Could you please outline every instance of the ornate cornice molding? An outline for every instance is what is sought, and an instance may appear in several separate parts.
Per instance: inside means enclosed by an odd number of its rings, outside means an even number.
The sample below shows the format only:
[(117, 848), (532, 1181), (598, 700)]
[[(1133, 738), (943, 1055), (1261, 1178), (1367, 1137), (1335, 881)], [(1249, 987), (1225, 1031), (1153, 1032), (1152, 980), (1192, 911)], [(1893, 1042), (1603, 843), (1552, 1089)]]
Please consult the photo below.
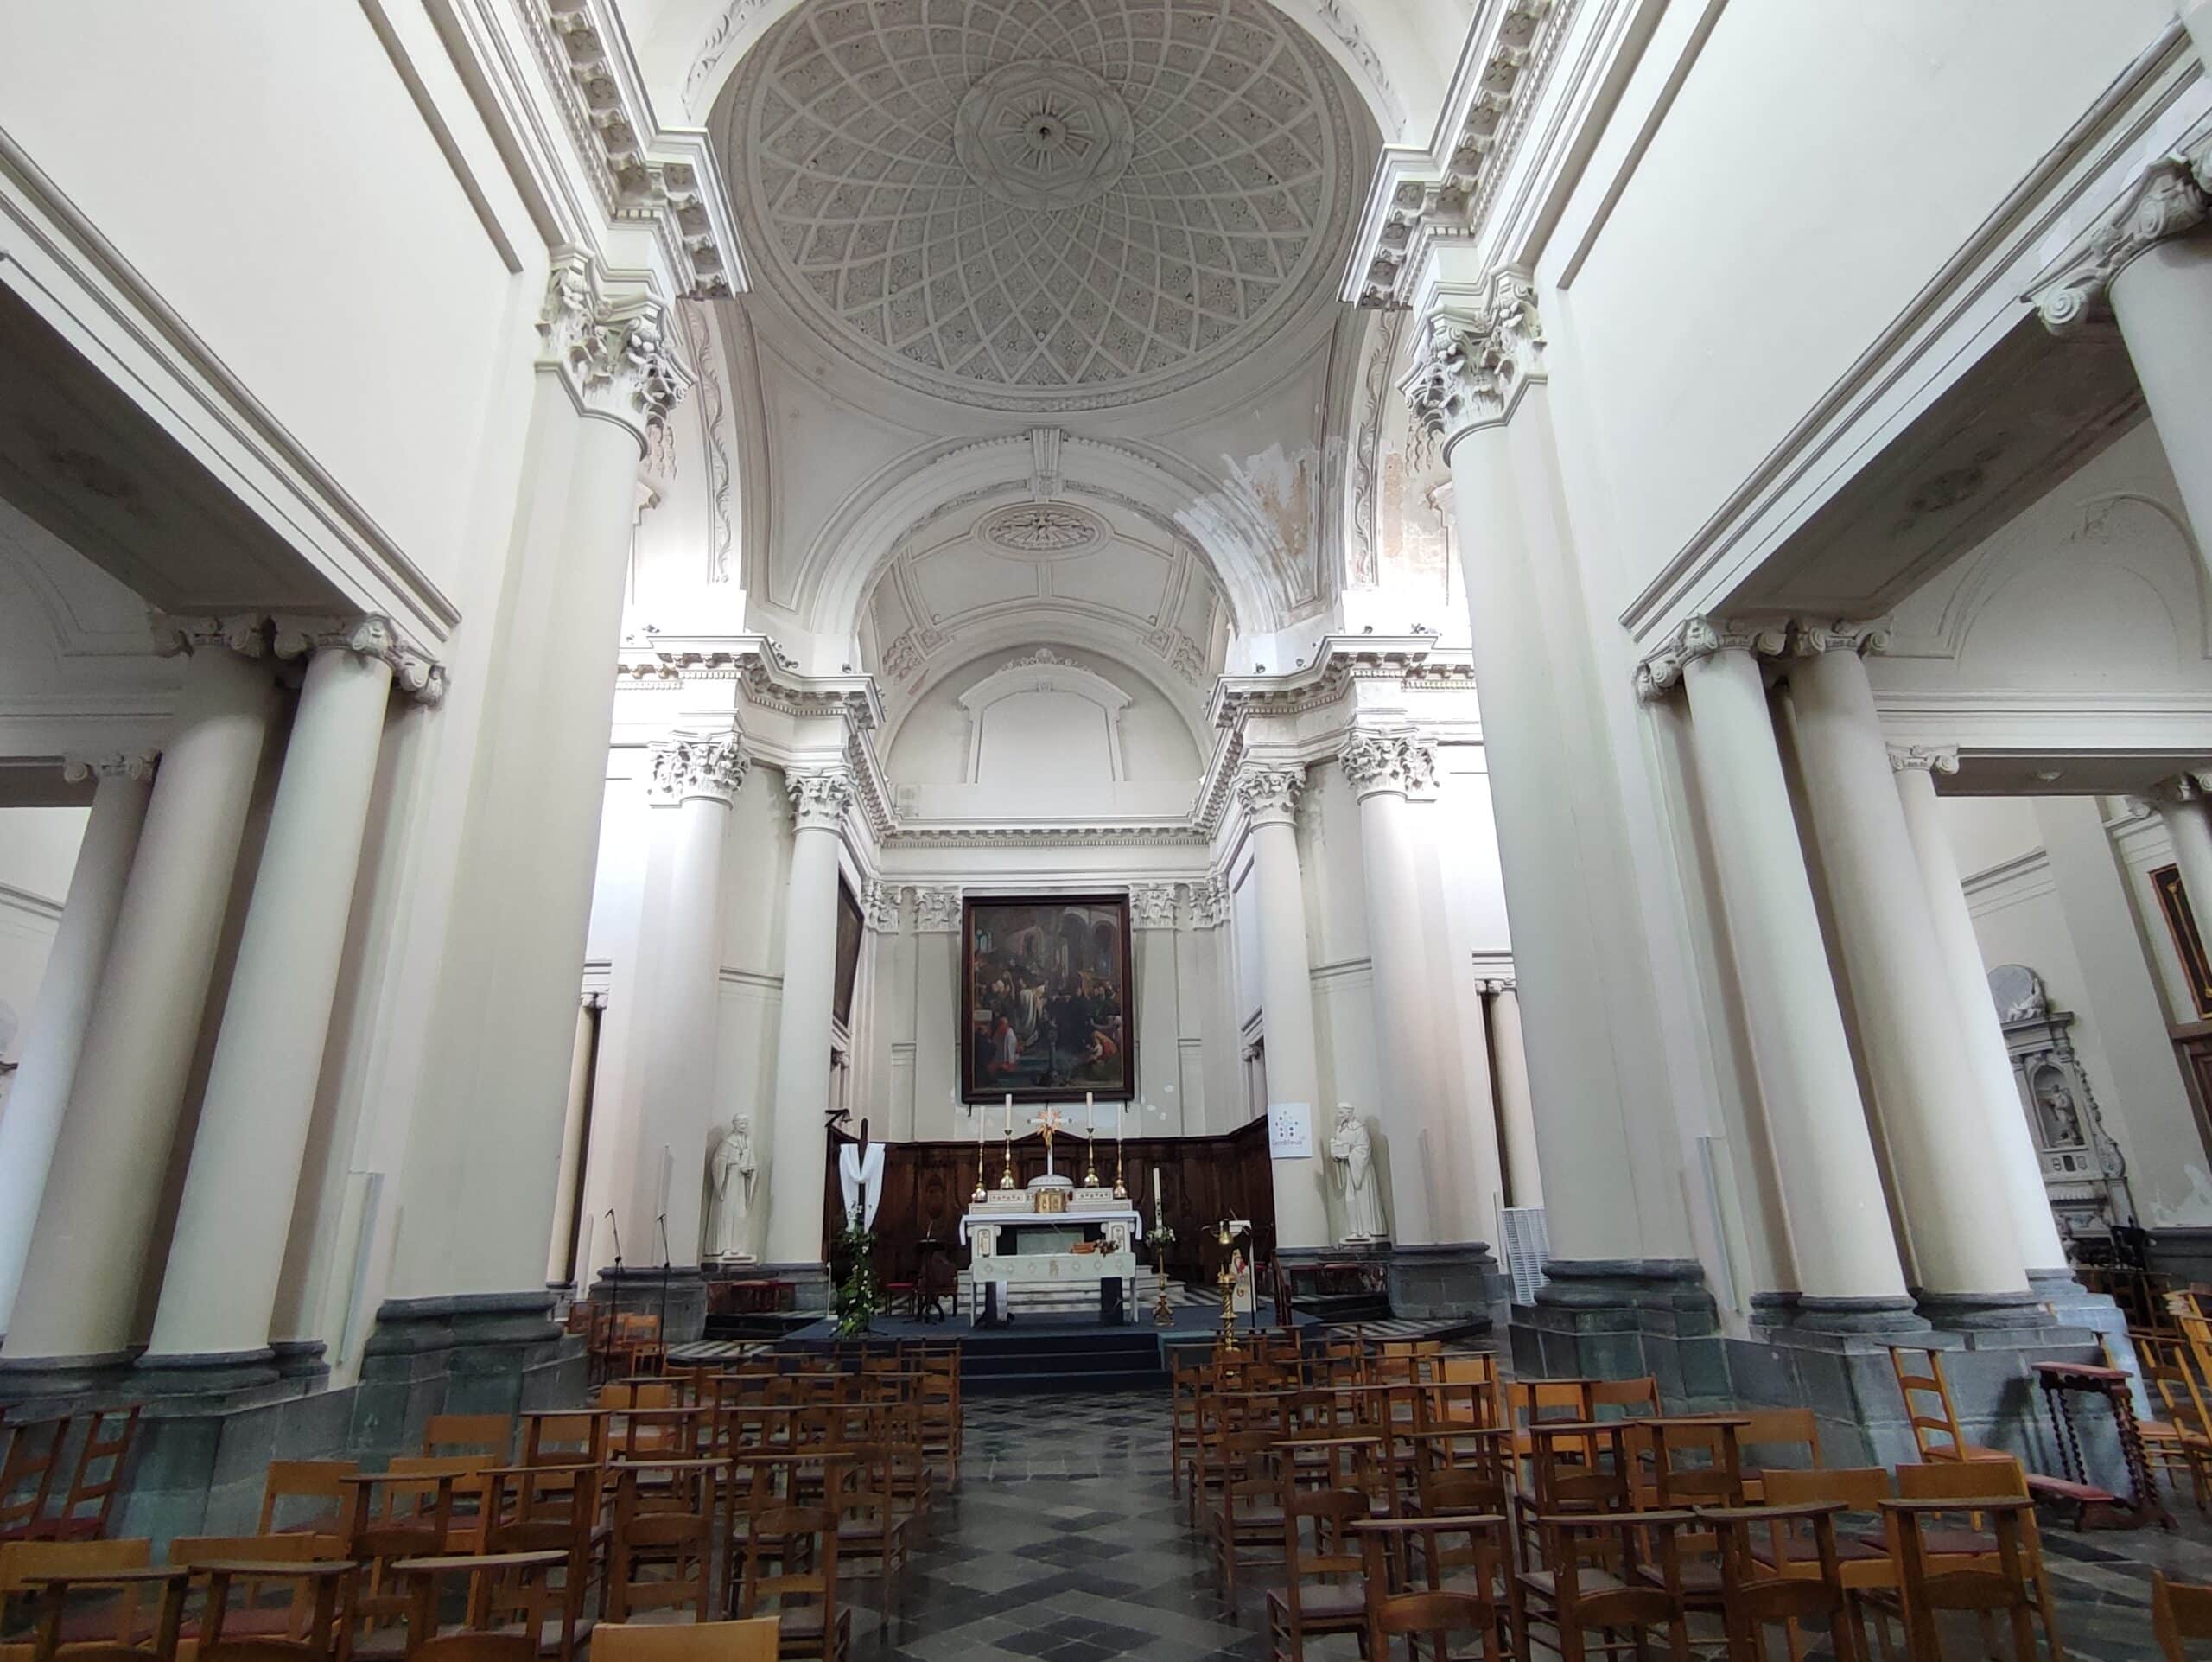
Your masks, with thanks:
[(2061, 334), (2109, 313), (2109, 284), (2131, 260), (2163, 241), (2197, 231), (2212, 215), (2212, 157), (2196, 159), (2171, 151), (2143, 169), (2108, 214), (2080, 239), (2025, 296), (2050, 330)]
[(1176, 920), (1176, 886), (1171, 882), (1140, 882), (1130, 884), (1132, 927), (1141, 929), (1174, 928)]
[(652, 452), (651, 429), (663, 422), (695, 378), (671, 347), (669, 308), (641, 285), (614, 286), (594, 257), (572, 246), (555, 252), (537, 326), (541, 341), (539, 367), (561, 373), (580, 409), (588, 416), (615, 422), (633, 434), (643, 458)]
[(1662, 646), (1640, 661), (1633, 675), (1637, 699), (1649, 704), (1664, 698), (1679, 685), (1688, 665), (1723, 651), (1741, 650), (1760, 656), (1779, 656), (1789, 644), (1789, 629), (1783, 623), (1719, 619), (1699, 615), (1683, 620)]
[(835, 831), (841, 827), (845, 811), (853, 805), (856, 796), (856, 782), (851, 768), (842, 761), (827, 766), (786, 771), (785, 787), (793, 807), (798, 830), (821, 829)]
[(96, 755), (70, 754), (63, 758), (63, 775), (67, 781), (76, 784), (88, 779), (124, 778), (137, 782), (152, 779), (157, 768), (161, 752), (154, 748), (125, 752)]
[(1893, 745), (1887, 747), (1892, 772), (1900, 774), (1919, 771), (1955, 775), (1960, 767), (1956, 748), (1952, 746)]
[(872, 731), (880, 724), (882, 711), (874, 678), (866, 674), (804, 675), (772, 639), (764, 635), (676, 636), (651, 632), (624, 642), (617, 654), (617, 675), (631, 685), (658, 685), (673, 690), (691, 680), (738, 680), (748, 702), (759, 708), (796, 717), (842, 715), (856, 731)]
[(742, 291), (748, 287), (719, 165), (704, 130), (660, 130), (614, 11), (604, 0), (514, 0), (546, 82), (561, 106), (570, 138), (603, 210), (612, 220), (651, 226), (684, 297), (713, 298)]
[(709, 735), (679, 734), (651, 744), (649, 799), (656, 806), (674, 806), (692, 798), (732, 806), (748, 774), (752, 758), (741, 737), (734, 734)]
[(1576, 9), (1576, 0), (1507, 0), (1488, 36), (1470, 35), (1455, 69), (1434, 137), (1427, 146), (1387, 146), (1369, 194), (1339, 297), (1367, 307), (1409, 306), (1427, 252), (1436, 245), (1469, 242), (1488, 213), (1497, 185), (1525, 133), (1528, 115)]
[(1442, 304), (1427, 318), (1421, 348), (1410, 372), (1399, 384), (1410, 405), (1415, 427), (1449, 459), (1452, 449), (1467, 434), (1508, 420), (1526, 385), (1548, 379), (1544, 361), (1545, 339), (1532, 279), (1524, 272), (1509, 268), (1491, 274), (1479, 287), (1475, 304)]
[(1297, 805), (1306, 787), (1306, 769), (1303, 764), (1255, 763), (1248, 761), (1236, 776), (1234, 789), (1237, 799), (1252, 825), (1294, 825)]
[(1232, 729), (1251, 716), (1290, 716), (1328, 708), (1341, 701), (1356, 680), (1382, 680), (1401, 685), (1410, 692), (1473, 688), (1471, 655), (1464, 650), (1439, 647), (1432, 632), (1402, 635), (1332, 634), (1322, 637), (1309, 663), (1281, 674), (1224, 675), (1217, 679), (1209, 708), (1209, 719), (1216, 728)]
[(447, 690), (447, 673), (443, 665), (407, 640), (390, 618), (377, 614), (345, 617), (279, 614), (274, 619), (273, 651), (282, 659), (306, 658), (326, 650), (342, 650), (385, 663), (391, 670), (394, 685), (412, 701), (430, 708), (442, 704)]

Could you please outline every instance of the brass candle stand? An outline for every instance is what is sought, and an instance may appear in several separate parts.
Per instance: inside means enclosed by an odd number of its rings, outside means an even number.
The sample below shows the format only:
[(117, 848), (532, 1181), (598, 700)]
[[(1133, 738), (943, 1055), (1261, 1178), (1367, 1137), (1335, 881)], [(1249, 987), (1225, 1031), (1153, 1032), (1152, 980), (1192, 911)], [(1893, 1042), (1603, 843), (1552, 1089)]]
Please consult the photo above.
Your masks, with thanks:
[(998, 1187), (1001, 1191), (1012, 1191), (1016, 1188), (1012, 1157), (1012, 1134), (1009, 1130), (1006, 1134), (1004, 1143), (1004, 1162)]
[(1084, 1181), (1086, 1188), (1095, 1188), (1100, 1186), (1100, 1179), (1096, 1167), (1095, 1154), (1095, 1137), (1086, 1132), (1086, 1169)]

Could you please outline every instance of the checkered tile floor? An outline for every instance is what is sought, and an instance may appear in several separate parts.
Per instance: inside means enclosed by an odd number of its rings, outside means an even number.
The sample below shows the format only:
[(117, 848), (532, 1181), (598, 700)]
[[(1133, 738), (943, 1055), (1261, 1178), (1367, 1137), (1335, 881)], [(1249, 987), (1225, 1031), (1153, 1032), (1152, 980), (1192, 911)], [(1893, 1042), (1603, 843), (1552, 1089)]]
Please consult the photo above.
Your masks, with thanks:
[[(1266, 1656), (1261, 1592), (1244, 1589), (1236, 1609), (1218, 1598), (1198, 1538), (1187, 1531), (1169, 1482), (1167, 1406), (1164, 1397), (1116, 1394), (970, 1399), (962, 1487), (941, 1498), (932, 1541), (916, 1556), (897, 1614), (886, 1624), (867, 1610), (857, 1617), (854, 1662), (1101, 1662), (1126, 1656), (1152, 1662), (1259, 1662)], [(2059, 1591), (2061, 1640), (2077, 1662), (2156, 1662), (2148, 1629), (2148, 1580), (2153, 1567), (2185, 1579), (2212, 1582), (2212, 1526), (2183, 1500), (2181, 1532), (2131, 1531), (2075, 1536), (2057, 1524), (2045, 1524), (2046, 1554)], [(1349, 1640), (1309, 1645), (1314, 1662), (1356, 1657)]]

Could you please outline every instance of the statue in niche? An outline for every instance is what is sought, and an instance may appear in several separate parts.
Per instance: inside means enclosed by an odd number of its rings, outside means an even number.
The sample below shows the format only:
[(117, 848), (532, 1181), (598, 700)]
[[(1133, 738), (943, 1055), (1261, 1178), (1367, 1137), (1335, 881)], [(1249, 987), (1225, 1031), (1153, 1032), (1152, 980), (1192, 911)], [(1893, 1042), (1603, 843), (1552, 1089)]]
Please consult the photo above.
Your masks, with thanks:
[(1388, 1239), (1378, 1176), (1375, 1170), (1370, 1134), (1349, 1103), (1338, 1105), (1336, 1124), (1327, 1145), (1344, 1204), (1344, 1228), (1340, 1245)]
[(749, 1115), (734, 1114), (710, 1157), (709, 1169), (711, 1200), (705, 1231), (706, 1260), (741, 1261), (752, 1258), (747, 1248), (747, 1225), (752, 1185), (758, 1168), (752, 1144)]
[(2043, 1120), (2045, 1148), (2077, 1148), (2084, 1145), (2080, 1113), (2072, 1091), (2062, 1072), (2047, 1065), (2036, 1069), (2033, 1082), (2037, 1105)]

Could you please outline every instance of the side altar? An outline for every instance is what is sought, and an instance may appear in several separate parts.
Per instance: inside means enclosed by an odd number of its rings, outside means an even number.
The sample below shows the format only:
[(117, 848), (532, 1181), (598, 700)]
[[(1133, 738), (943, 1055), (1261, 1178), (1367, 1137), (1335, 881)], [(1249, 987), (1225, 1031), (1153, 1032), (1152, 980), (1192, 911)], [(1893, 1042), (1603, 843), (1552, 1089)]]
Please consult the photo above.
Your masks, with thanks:
[(1087, 1145), (1085, 1181), (1080, 1186), (1052, 1168), (1052, 1138), (1065, 1121), (1049, 1106), (1034, 1122), (1043, 1133), (1048, 1169), (1020, 1188), (1013, 1181), (1011, 1104), (1008, 1100), (1007, 1159), (997, 1189), (987, 1190), (979, 1184), (959, 1224), (959, 1239), (971, 1248), (969, 1275), (974, 1289), (973, 1323), (992, 1327), (1010, 1321), (1007, 1292), (1012, 1285), (1096, 1284), (1101, 1321), (1126, 1323), (1135, 1320), (1136, 1243), (1142, 1238), (1143, 1221), (1122, 1184), (1101, 1185)]

